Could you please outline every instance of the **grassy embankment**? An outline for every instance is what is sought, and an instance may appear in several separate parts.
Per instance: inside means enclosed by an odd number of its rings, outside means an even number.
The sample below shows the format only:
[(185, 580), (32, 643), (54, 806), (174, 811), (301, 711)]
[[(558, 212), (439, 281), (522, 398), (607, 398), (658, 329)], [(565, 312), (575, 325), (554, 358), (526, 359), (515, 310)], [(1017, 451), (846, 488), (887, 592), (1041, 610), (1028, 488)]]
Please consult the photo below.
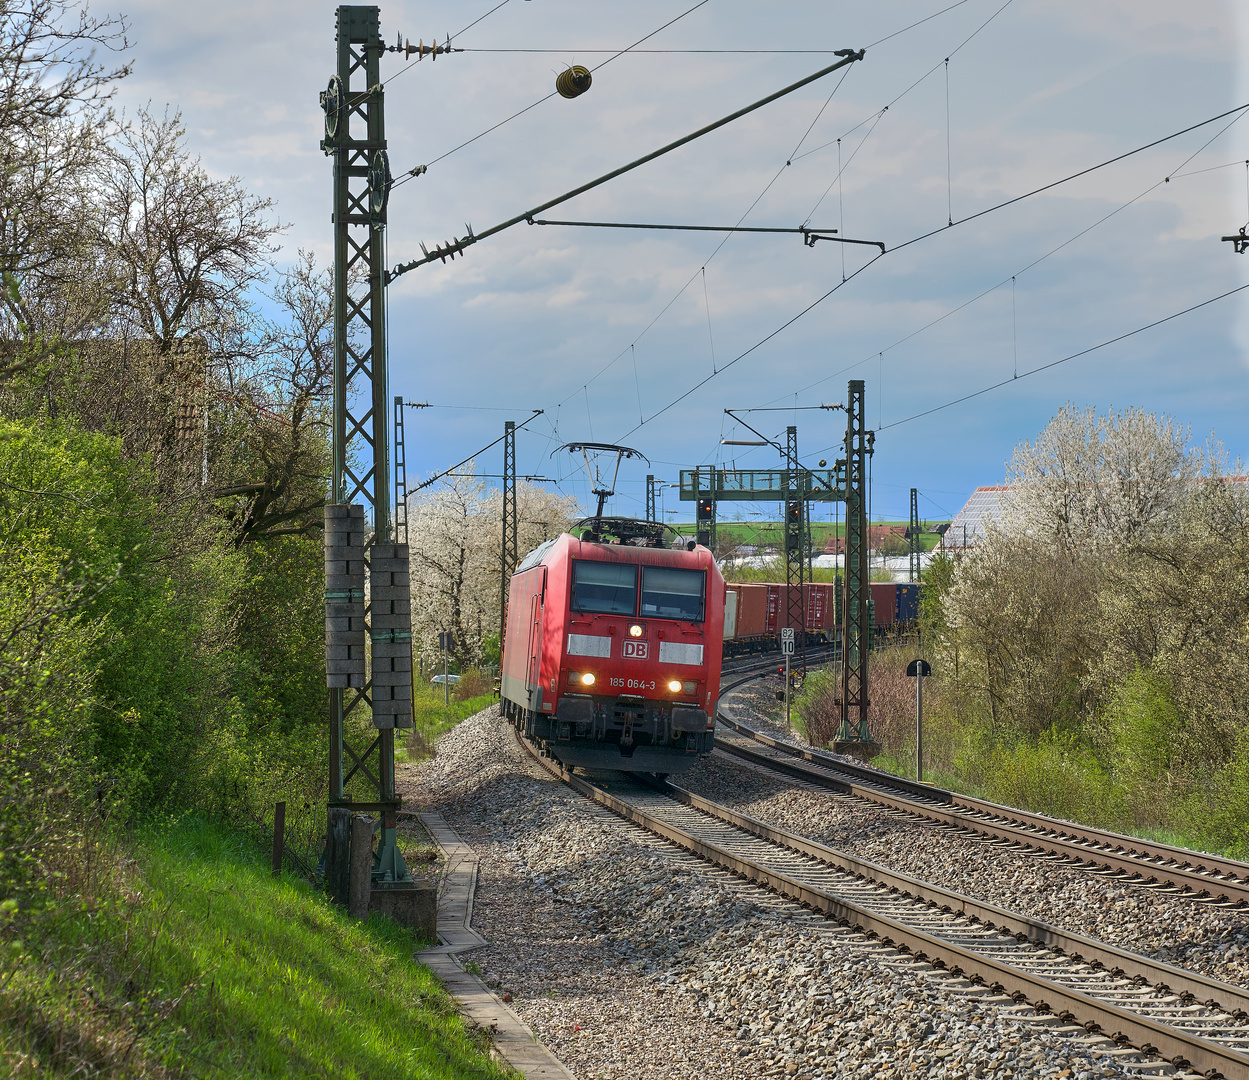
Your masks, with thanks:
[(98, 849), (91, 853), (105, 874), (93, 872), (85, 855), (76, 910), (64, 910), (7, 945), (22, 954), (0, 996), (0, 1055), (6, 1076), (55, 1077), (76, 1075), (142, 1077), (500, 1078), (508, 1074), (484, 1057), (485, 1037), (467, 1030), (431, 973), (410, 958), (421, 942), (387, 919), (354, 922), (305, 881), (287, 874), (274, 878), (254, 841), (221, 825), (190, 819), (141, 832), (131, 842), (128, 860)]
[(444, 688), (418, 682), (413, 689), (415, 721), (413, 731), (408, 737), (403, 748), (396, 748), (396, 762), (420, 761), (432, 756), (434, 745), (439, 737), (465, 719), (495, 703), (498, 699), (492, 690), (490, 677), (474, 669), (464, 673), (459, 683), (451, 688), (449, 704), (444, 704)]
[[(938, 786), (972, 796), (1150, 840), (1241, 859), (1249, 858), (1249, 841), (1244, 828), (1226, 819), (1243, 800), (1249, 777), (1236, 759), (1200, 785), (1165, 777), (1149, 782), (1122, 770), (1109, 769), (1087, 741), (1070, 734), (1050, 732), (1038, 739), (1006, 738), (974, 715), (942, 679), (924, 680), (924, 779)], [(871, 764), (899, 776), (915, 777), (915, 679), (904, 676), (906, 663), (919, 654), (916, 648), (878, 650), (872, 657), (872, 733), (885, 749)], [(836, 671), (812, 671), (792, 713), (795, 728), (805, 739), (810, 724), (823, 742), (835, 711)], [(777, 703), (773, 715), (783, 717), (783, 704)]]

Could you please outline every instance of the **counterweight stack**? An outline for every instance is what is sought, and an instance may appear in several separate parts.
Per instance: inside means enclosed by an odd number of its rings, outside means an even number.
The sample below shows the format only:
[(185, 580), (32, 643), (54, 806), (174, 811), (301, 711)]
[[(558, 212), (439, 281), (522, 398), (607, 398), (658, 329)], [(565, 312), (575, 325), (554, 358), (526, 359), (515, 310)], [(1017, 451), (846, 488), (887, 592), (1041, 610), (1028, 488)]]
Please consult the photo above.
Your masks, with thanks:
[(363, 506), (357, 505), (327, 505), (324, 509), (324, 536), (327, 687), (334, 689), (364, 688), (367, 674), (365, 608), (366, 554)]
[(408, 544), (375, 544), (370, 549), (370, 602), (372, 658), (372, 720), (376, 730), (413, 727), (411, 628)]

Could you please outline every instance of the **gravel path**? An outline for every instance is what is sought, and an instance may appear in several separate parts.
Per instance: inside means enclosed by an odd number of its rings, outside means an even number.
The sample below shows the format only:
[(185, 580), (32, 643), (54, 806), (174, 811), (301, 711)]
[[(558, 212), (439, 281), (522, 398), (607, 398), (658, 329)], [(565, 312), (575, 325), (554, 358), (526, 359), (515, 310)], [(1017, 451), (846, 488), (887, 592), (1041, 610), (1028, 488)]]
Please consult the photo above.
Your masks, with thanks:
[[(1051, 858), (1006, 850), (989, 840), (967, 837), (947, 827), (922, 822), (833, 793), (807, 789), (793, 781), (717, 755), (700, 763), (676, 782), (695, 792), (747, 814), (904, 873), (1129, 950), (1238, 985), (1249, 985), (1249, 909), (1222, 908), (1168, 895), (1160, 890), (1138, 887), (1055, 863)], [(780, 731), (757, 709), (748, 714), (737, 710), (769, 702), (761, 687), (749, 695), (734, 695), (728, 704), (743, 719), (778, 737)]]
[[(792, 1077), (802, 1080), (849, 1077), (1029, 1078), (1139, 1075), (1113, 1053), (1092, 1049), (1075, 1033), (1043, 1029), (960, 982), (746, 885), (630, 826), (545, 775), (523, 752), (493, 707), (469, 719), (439, 740), (436, 757), (420, 766), (400, 766), (400, 787), (409, 808), (438, 809), (481, 859), (474, 925), (491, 943), (468, 958), (581, 1080)], [(698, 766), (694, 780), (701, 785), (746, 784), (768, 806), (786, 806), (775, 784), (715, 761)], [(818, 797), (830, 823), (832, 801)], [(739, 788), (736, 803), (753, 798)]]

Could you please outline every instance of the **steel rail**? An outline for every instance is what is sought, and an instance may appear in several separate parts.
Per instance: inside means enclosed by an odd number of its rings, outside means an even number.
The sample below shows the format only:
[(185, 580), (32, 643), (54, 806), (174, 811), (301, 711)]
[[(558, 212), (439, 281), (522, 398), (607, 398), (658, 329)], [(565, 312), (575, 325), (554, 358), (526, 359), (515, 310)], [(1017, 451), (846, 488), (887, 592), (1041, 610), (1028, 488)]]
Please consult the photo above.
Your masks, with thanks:
[(1110, 972), (1144, 980), (1152, 986), (1222, 1010), (1241, 1021), (1249, 1021), (1249, 990), (1151, 959), (920, 880), (872, 862), (864, 860), (715, 803), (668, 781), (664, 792), (681, 803), (760, 838), (914, 898), (948, 910), (961, 912), (987, 928), (1004, 930), (1033, 943)]
[(671, 843), (743, 879), (835, 919), (920, 960), (1030, 1004), (1038, 1013), (1059, 1012), (1060, 1018), (1082, 1016), (1084, 1028), (1091, 1033), (1107, 1033), (1115, 1043), (1126, 1043), (1178, 1065), (1200, 1070), (1210, 1078), (1221, 1076), (1229, 1080), (1249, 1080), (1249, 1056), (1194, 1034), (1179, 1029), (934, 936), (783, 873), (762, 866), (692, 834), (605, 791), (545, 757), (518, 733), (520, 741), (546, 770), (590, 800)]
[(1230, 860), (1064, 822), (958, 794), (843, 761), (819, 751), (787, 744), (720, 712), (716, 720), (735, 731), (778, 752), (811, 763), (816, 769), (781, 760), (726, 740), (718, 740), (715, 748), (772, 770), (915, 815), (1066, 858), (1180, 888), (1200, 899), (1210, 897), (1249, 906), (1249, 865)]

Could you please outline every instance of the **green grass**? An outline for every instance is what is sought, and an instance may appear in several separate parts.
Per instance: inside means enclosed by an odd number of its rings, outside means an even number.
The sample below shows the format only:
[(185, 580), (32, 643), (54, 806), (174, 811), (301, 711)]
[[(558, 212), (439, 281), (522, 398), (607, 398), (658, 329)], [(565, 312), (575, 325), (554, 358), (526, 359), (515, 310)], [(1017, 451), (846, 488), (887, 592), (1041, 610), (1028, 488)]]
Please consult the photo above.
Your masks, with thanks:
[[(1133, 820), (1122, 794), (1099, 769), (1093, 768), (1079, 755), (1046, 753), (1033, 747), (998, 757), (998, 771), (988, 772), (989, 782), (978, 782), (963, 771), (925, 764), (924, 782), (964, 795), (1109, 830), (1147, 841), (1243, 860), (1247, 854), (1244, 845), (1230, 845), (1194, 824), (1192, 816), (1183, 814), (1183, 807), (1170, 805), (1165, 794), (1158, 792), (1157, 808), (1188, 819), (1187, 823), (1168, 825), (1145, 825)], [(870, 762), (873, 767), (912, 780), (915, 776), (913, 747), (880, 754)], [(1018, 769), (1000, 768), (1001, 758), (1036, 762), (1034, 783), (1019, 783)]]
[(444, 692), (441, 686), (418, 685), (413, 688), (415, 725), (403, 748), (396, 748), (396, 763), (421, 761), (432, 755), (432, 748), (438, 737), (468, 717), (493, 704), (498, 698), (492, 693), (476, 696), (460, 701), (452, 700), (448, 706), (444, 704)]
[(286, 875), (275, 879), (251, 839), (218, 825), (192, 820), (143, 833), (92, 902), (46, 927), (37, 940), (28, 940), (0, 991), (0, 1072), (10, 1076), (52, 1077), (83, 1075), (139, 1077), (192, 1076), (202, 1078), (323, 1077), (347, 1080), (474, 1078), (493, 1080), (508, 1075), (483, 1054), (483, 1040), (468, 1031), (430, 971), (410, 958), (421, 944), (412, 933), (376, 916), (365, 925), (352, 920), (304, 882)]

